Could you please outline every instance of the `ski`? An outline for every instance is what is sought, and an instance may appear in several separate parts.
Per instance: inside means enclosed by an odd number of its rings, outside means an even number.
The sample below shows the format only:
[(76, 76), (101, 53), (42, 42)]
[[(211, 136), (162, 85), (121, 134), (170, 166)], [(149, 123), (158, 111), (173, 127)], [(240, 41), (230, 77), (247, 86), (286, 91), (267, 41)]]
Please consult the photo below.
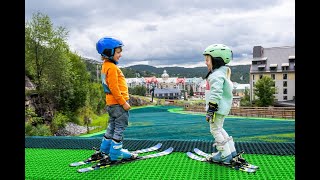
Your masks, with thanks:
[(187, 156), (190, 157), (190, 158), (198, 161), (207, 162), (211, 164), (212, 163), (224, 166), (229, 167), (233, 169), (242, 171), (250, 173), (252, 173), (256, 172), (256, 169), (253, 169), (249, 168), (239, 165), (228, 165), (221, 163), (215, 163), (211, 161), (208, 161), (206, 158), (202, 157), (199, 156), (191, 152), (187, 152)]
[[(235, 160), (237, 160), (241, 162), (243, 166), (244, 166), (251, 169), (258, 169), (259, 167), (255, 165), (248, 163), (244, 158), (243, 159), (241, 155), (245, 152), (242, 151), (236, 155)], [(210, 156), (210, 154), (206, 153), (201, 150), (197, 148), (194, 148), (194, 152), (199, 155), (202, 156), (206, 157), (206, 158)]]
[[(142, 153), (154, 151), (160, 149), (162, 145), (162, 143), (159, 143), (154, 146), (143, 149), (138, 150), (131, 152), (137, 154)], [(100, 161), (100, 159), (96, 160), (92, 160), (91, 157), (87, 159), (82, 161), (76, 162), (71, 163), (69, 166), (73, 167), (82, 165), (87, 164), (98, 162)]]
[(96, 170), (104, 168), (112, 167), (113, 166), (123, 164), (130, 162), (141, 160), (153, 158), (162, 156), (170, 154), (173, 150), (173, 148), (171, 147), (161, 152), (156, 153), (142, 156), (139, 156), (134, 159), (127, 159), (119, 161), (117, 161), (104, 165), (99, 164), (101, 163), (97, 163), (96, 165), (89, 167), (78, 169), (77, 171), (80, 173)]

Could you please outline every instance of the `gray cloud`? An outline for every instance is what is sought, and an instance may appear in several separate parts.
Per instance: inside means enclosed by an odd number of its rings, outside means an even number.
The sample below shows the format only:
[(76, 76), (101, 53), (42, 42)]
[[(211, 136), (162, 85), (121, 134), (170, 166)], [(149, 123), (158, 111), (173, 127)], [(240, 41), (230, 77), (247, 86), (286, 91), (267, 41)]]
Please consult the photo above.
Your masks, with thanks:
[(116, 1), (112, 0), (105, 1), (101, 0), (25, 0), (26, 20), (31, 19), (32, 13), (39, 11), (49, 16), (54, 26), (65, 26), (69, 31), (68, 42), (72, 50), (76, 51), (79, 55), (98, 60), (100, 59), (95, 49), (95, 44), (98, 39), (106, 35), (115, 36), (121, 39), (124, 43), (123, 55), (119, 65), (126, 66), (141, 63), (157, 66), (175, 65), (184, 66), (205, 66), (202, 51), (209, 45), (215, 43), (222, 43), (231, 47), (234, 53), (234, 64), (241, 63), (250, 63), (253, 46), (260, 45), (264, 47), (287, 46), (295, 46), (295, 2), (290, 0), (205, 0), (158, 0), (154, 1), (140, 0), (131, 1), (127, 0)]

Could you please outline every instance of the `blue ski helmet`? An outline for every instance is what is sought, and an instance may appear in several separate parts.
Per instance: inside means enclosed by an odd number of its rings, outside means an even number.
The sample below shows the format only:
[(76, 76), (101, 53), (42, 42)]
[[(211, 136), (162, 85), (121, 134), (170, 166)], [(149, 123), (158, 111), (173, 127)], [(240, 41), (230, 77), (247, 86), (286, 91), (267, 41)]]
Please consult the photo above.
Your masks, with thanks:
[(96, 49), (101, 56), (107, 57), (107, 58), (112, 60), (113, 58), (115, 48), (121, 47), (124, 46), (122, 41), (118, 39), (111, 37), (106, 36), (106, 37), (101, 38), (96, 44)]

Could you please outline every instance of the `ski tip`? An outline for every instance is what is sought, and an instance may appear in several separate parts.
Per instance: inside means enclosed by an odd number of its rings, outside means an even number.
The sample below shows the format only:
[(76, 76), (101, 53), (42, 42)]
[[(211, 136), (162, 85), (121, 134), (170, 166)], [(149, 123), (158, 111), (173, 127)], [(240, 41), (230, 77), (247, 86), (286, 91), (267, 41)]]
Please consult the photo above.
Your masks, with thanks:
[(259, 166), (254, 165), (250, 164), (246, 166), (247, 168), (254, 169), (259, 169)]
[(248, 168), (247, 171), (249, 173), (255, 173), (256, 171), (256, 169), (252, 169)]
[(172, 152), (174, 148), (172, 147), (170, 147), (166, 150), (164, 151)]
[(85, 164), (84, 162), (77, 162), (69, 164), (70, 167), (74, 167), (79, 166)]
[(159, 148), (162, 146), (162, 143), (159, 143), (155, 146)]
[(194, 151), (199, 151), (201, 149), (195, 148), (194, 147)]
[(195, 157), (194, 153), (190, 152), (188, 152), (186, 153), (188, 157), (192, 158)]
[(81, 173), (86, 172), (93, 170), (95, 170), (91, 167), (87, 167), (89, 168), (82, 168), (77, 170), (77, 172)]

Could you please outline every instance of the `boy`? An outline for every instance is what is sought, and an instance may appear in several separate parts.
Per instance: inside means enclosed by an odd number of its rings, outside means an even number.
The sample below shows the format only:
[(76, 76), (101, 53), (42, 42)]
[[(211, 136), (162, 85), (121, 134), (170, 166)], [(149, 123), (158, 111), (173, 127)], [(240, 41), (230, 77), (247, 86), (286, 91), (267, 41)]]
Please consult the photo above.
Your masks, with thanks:
[[(125, 149), (122, 149), (123, 133), (128, 125), (129, 111), (131, 107), (128, 102), (129, 98), (128, 87), (126, 83), (125, 77), (120, 69), (117, 65), (119, 60), (121, 56), (122, 48), (123, 44), (121, 40), (111, 37), (102, 37), (96, 44), (96, 49), (101, 56), (101, 58), (103, 61), (101, 72), (101, 76), (103, 88), (106, 95), (106, 99), (107, 109), (109, 116), (109, 120), (107, 129), (100, 146), (100, 151), (96, 151), (91, 157), (92, 158), (101, 159), (100, 163), (108, 163), (114, 161), (131, 158), (135, 158), (137, 155), (131, 153)], [(103, 154), (107, 155), (106, 158), (102, 159)]]

